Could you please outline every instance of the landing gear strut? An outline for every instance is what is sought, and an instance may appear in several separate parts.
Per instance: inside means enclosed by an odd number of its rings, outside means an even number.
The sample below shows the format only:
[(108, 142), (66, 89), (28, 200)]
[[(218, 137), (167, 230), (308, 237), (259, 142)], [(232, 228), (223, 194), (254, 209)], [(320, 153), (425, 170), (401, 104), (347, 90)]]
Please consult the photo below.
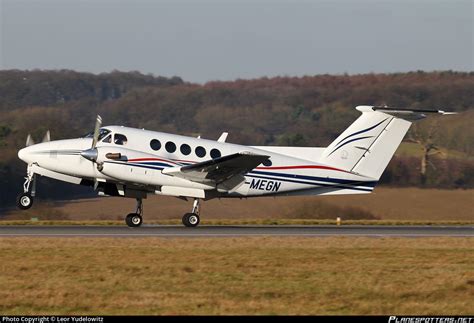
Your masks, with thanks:
[(136, 212), (128, 214), (125, 219), (126, 224), (130, 227), (138, 227), (142, 225), (143, 221), (142, 217), (143, 213), (143, 206), (142, 199), (140, 198), (135, 199), (137, 200)]
[(182, 223), (187, 227), (197, 227), (200, 221), (199, 212), (200, 209), (199, 204), (199, 199), (196, 198), (194, 201), (193, 206), (192, 212), (184, 214), (183, 218), (182, 219)]
[[(20, 193), (17, 197), (17, 205), (19, 209), (25, 210), (30, 209), (33, 204), (36, 191), (36, 175), (28, 169), (27, 172), (27, 176), (25, 177), (25, 181), (23, 185), (23, 193)], [(31, 192), (30, 190), (31, 187)]]

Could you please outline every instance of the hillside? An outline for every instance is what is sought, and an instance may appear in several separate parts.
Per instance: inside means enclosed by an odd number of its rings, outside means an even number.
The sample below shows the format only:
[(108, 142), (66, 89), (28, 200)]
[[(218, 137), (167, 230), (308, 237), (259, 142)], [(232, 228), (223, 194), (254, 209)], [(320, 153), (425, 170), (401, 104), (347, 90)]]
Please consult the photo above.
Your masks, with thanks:
[[(118, 124), (188, 135), (200, 135), (206, 138), (217, 138), (222, 131), (229, 131), (229, 142), (246, 144), (269, 145), (326, 146), (358, 116), (353, 106), (364, 104), (386, 104), (392, 106), (426, 108), (440, 108), (463, 113), (452, 117), (424, 119), (407, 137), (430, 138), (440, 147), (440, 153), (433, 156), (428, 167), (427, 181), (420, 182), (419, 172), (419, 155), (416, 144), (404, 145), (390, 165), (383, 178), (386, 184), (454, 188), (474, 187), (474, 131), (472, 127), (474, 119), (474, 73), (442, 72), (419, 72), (392, 74), (342, 75), (338, 76), (324, 75), (295, 78), (283, 77), (227, 82), (213, 82), (202, 85), (187, 83), (177, 77), (171, 78), (157, 77), (136, 72), (115, 72), (97, 75), (64, 70), (60, 71), (0, 71), (0, 146), (2, 157), (0, 164), (0, 206), (10, 206), (21, 186), (25, 167), (17, 158), (17, 150), (23, 147), (28, 132), (38, 141), (49, 128), (53, 139), (76, 137), (92, 130), (96, 113), (102, 114), (105, 124)], [(79, 193), (85, 194), (90, 191), (67, 187), (68, 194), (64, 194), (64, 185), (51, 185), (51, 181), (41, 181), (40, 196), (65, 197)]]

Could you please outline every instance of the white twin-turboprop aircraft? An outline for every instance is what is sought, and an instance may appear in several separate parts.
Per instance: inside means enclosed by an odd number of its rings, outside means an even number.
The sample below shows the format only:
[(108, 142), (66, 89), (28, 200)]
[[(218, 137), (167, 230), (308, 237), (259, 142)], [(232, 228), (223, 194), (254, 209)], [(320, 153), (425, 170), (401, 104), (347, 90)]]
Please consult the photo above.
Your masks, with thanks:
[(35, 193), (35, 176), (39, 175), (70, 183), (92, 186), (100, 195), (129, 197), (137, 200), (136, 211), (127, 215), (125, 221), (129, 227), (141, 226), (143, 213), (142, 200), (149, 194), (167, 195), (185, 199), (194, 199), (192, 211), (183, 216), (182, 221), (185, 226), (194, 227), (199, 224), (199, 201), (215, 198), (235, 197), (240, 198), (264, 196), (317, 195), (371, 193), (410, 126), (412, 121), (425, 117), (425, 113), (452, 114), (439, 110), (414, 110), (372, 106), (357, 106), (362, 115), (326, 148), (306, 147), (248, 146), (226, 143), (227, 133), (223, 133), (217, 141), (119, 126), (101, 127), (102, 121), (98, 115), (94, 132), (82, 138), (50, 141), (48, 132), (42, 143), (35, 144), (28, 135), (27, 147), (19, 151), (18, 157), (28, 164), (24, 191), (17, 199), (19, 209), (27, 209), (32, 206)]

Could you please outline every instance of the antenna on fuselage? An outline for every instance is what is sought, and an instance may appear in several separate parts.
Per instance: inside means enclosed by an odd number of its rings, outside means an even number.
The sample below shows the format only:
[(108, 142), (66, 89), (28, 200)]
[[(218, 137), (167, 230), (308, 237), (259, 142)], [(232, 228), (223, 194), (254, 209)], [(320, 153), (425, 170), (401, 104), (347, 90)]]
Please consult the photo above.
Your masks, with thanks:
[(217, 142), (226, 142), (227, 136), (228, 136), (228, 132), (223, 132), (219, 138), (218, 137)]

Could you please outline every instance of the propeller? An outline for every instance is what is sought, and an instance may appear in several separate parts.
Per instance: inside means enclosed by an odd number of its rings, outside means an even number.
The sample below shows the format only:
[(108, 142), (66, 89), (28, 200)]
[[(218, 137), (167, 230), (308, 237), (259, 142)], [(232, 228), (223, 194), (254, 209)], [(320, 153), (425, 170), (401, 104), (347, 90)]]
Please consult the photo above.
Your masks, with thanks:
[[(93, 163), (97, 163), (98, 153), (98, 151), (96, 147), (98, 140), (99, 140), (100, 128), (102, 124), (102, 118), (98, 115), (96, 120), (94, 132), (93, 137), (92, 145), (90, 149), (85, 150), (80, 153), (81, 156), (93, 162)], [(101, 165), (100, 164), (97, 164), (99, 171), (101, 167)]]
[[(25, 146), (27, 147), (31, 146), (35, 144), (35, 142), (32, 138), (31, 134), (28, 134), (26, 141), (26, 142)], [(50, 140), (50, 132), (48, 129), (43, 138), (42, 143), (45, 142), (49, 142)]]
[(94, 132), (92, 145), (92, 149), (94, 149), (96, 146), (98, 141), (99, 133), (100, 135), (99, 131), (102, 124), (102, 118), (98, 114), (96, 121)]
[(34, 140), (32, 139), (31, 134), (28, 134), (26, 141), (26, 147), (28, 147), (35, 144)]
[(42, 142), (50, 142), (51, 140), (50, 134), (50, 130), (47, 130), (47, 131), (44, 137), (43, 138)]

